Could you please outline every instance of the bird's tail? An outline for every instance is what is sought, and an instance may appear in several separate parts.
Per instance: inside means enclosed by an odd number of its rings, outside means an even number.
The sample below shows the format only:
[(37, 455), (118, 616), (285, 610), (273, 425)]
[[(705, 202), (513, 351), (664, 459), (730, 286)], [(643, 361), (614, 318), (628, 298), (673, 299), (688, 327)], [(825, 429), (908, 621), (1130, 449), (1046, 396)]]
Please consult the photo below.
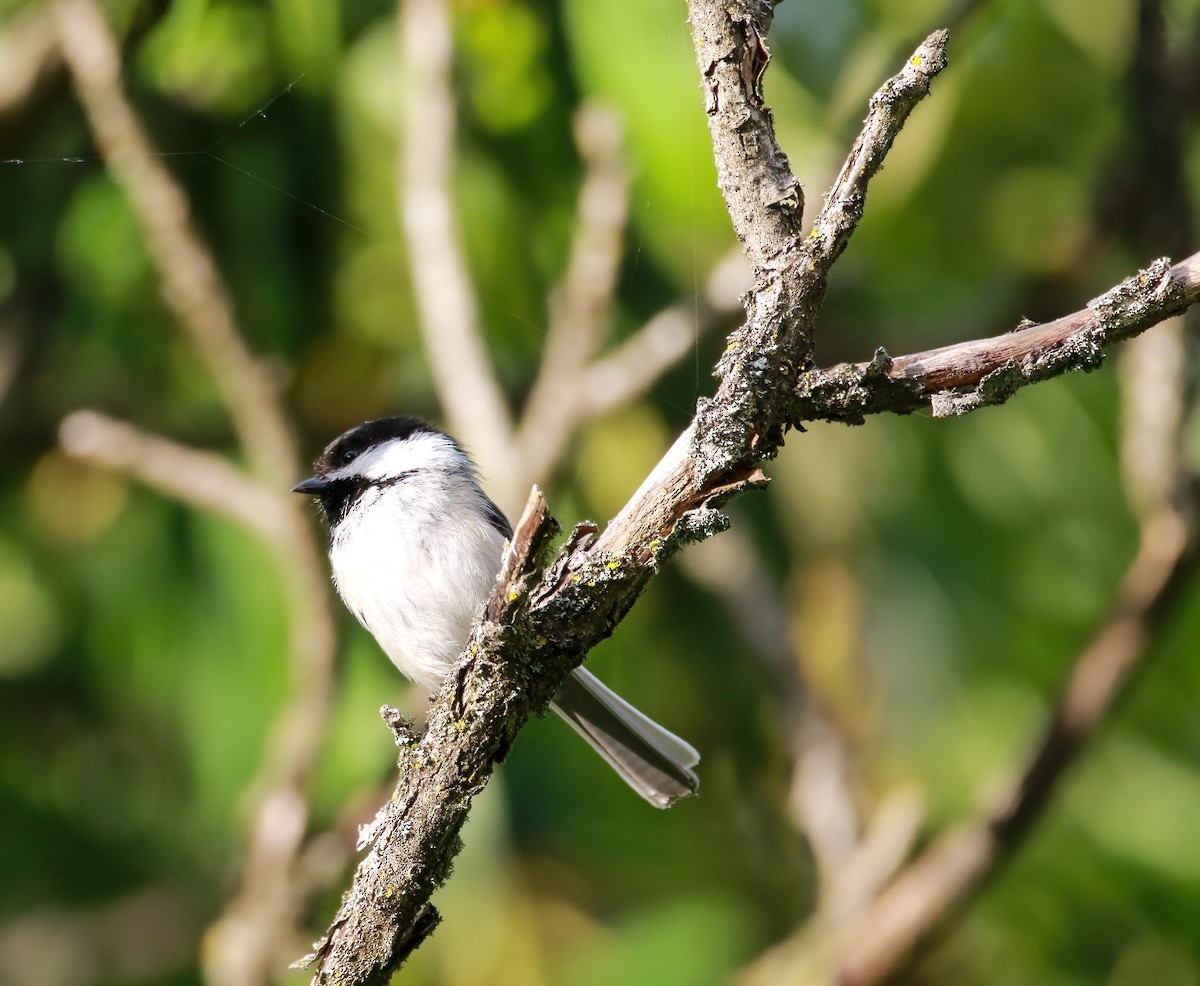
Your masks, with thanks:
[(693, 747), (638, 711), (586, 670), (578, 668), (567, 680), (550, 706), (601, 755), (633, 789), (654, 806), (664, 808), (698, 791), (699, 779), (691, 769), (699, 762), (699, 755)]

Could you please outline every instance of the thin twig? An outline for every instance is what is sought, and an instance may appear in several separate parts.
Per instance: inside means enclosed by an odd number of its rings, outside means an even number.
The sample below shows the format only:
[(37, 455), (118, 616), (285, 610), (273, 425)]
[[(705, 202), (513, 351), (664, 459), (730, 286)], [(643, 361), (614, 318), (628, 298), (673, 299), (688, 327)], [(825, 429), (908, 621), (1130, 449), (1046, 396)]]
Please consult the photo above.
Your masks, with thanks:
[(827, 265), (845, 249), (850, 237), (861, 221), (869, 182), (881, 167), (883, 160), (916, 104), (928, 94), (931, 81), (946, 65), (947, 30), (932, 32), (910, 57), (904, 69), (885, 83), (871, 98), (868, 115), (851, 151), (828, 193), (810, 234), (809, 250)]
[(1178, 513), (1168, 508), (1145, 522), (1139, 550), (1125, 577), (1111, 615), (1078, 660), (1043, 741), (1016, 784), (1006, 794), (997, 807), (975, 821), (958, 825), (943, 834), (857, 918), (848, 924), (840, 937), (843, 956), (837, 981), (845, 986), (867, 986), (883, 981), (908, 956), (956, 914), (958, 905), (1008, 856), (1043, 810), (1059, 779), (1113, 705), (1178, 596), (1196, 571), (1198, 558), (1188, 524)]
[(215, 453), (193, 449), (165, 438), (155, 436), (95, 411), (76, 411), (61, 422), (59, 434), (62, 447), (68, 454), (98, 467), (126, 474), (159, 493), (193, 508), (228, 518), (248, 528), (268, 543), (278, 543), (293, 531), (282, 519), (288, 514), (281, 501), (285, 495), (263, 484)]
[(232, 309), (213, 258), (192, 227), (186, 196), (155, 152), (122, 90), (118, 48), (95, 0), (54, 0), (53, 9), (60, 45), (99, 148), (111, 172), (131, 204), (160, 277), (166, 303), (206, 361), (256, 473), (280, 488), (294, 478), (296, 455), (293, 437), (279, 406), (274, 386), (246, 347), (235, 326)]
[(585, 169), (577, 201), (574, 232), (565, 274), (550, 296), (548, 329), (541, 363), (520, 422), (516, 440), (525, 483), (543, 482), (562, 453), (579, 420), (577, 397), (579, 378), (597, 350), (609, 325), (619, 270), (623, 234), (628, 214), (629, 177), (621, 159), (622, 135), (620, 123), (611, 112), (597, 105), (585, 105), (575, 115), (575, 138)]
[(476, 297), (462, 249), (451, 189), (454, 172), (455, 104), (451, 88), (452, 36), (450, 14), (446, 0), (404, 0), (399, 9), (400, 44), (406, 70), (398, 174), (402, 225), (405, 232), (421, 330), (435, 385), (452, 432), (471, 448), (501, 500), (509, 503), (515, 493), (512, 469), (514, 441), (511, 418), (484, 345)]

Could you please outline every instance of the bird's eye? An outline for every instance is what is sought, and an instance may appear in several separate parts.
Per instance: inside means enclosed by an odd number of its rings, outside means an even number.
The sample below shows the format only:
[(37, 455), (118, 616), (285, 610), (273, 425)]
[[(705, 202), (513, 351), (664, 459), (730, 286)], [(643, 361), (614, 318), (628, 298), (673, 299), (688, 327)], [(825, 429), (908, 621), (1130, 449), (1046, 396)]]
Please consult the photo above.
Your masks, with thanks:
[(343, 465), (347, 465), (353, 461), (357, 456), (357, 452), (353, 449), (345, 449), (340, 456), (340, 463)]

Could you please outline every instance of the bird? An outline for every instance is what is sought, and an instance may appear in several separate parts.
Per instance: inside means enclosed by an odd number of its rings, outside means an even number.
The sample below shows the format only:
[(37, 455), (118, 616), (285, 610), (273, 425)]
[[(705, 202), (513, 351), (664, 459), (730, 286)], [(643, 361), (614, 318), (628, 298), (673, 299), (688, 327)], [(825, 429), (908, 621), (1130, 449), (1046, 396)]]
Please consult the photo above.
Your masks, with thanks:
[[(466, 645), (472, 623), (492, 589), (513, 526), (484, 490), (475, 464), (465, 449), (447, 434), (418, 416), (392, 416), (361, 423), (330, 442), (316, 462), (313, 476), (293, 486), (293, 492), (315, 496), (328, 523), (328, 551), (334, 585), (345, 605), (369, 632), (400, 672), (431, 695), (435, 696)], [(551, 708), (586, 740), (632, 789), (654, 807), (664, 808), (699, 791), (699, 779), (693, 769), (701, 759), (695, 748), (633, 707), (582, 666), (571, 673), (551, 703)]]

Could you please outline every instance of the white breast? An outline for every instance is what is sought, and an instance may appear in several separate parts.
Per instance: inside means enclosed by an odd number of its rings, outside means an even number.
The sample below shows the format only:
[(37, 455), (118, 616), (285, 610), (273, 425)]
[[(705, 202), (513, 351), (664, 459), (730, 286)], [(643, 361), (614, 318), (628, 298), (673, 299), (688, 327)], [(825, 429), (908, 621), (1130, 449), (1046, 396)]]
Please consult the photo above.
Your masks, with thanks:
[(371, 633), (399, 670), (431, 693), (436, 692), (464, 646), (472, 622), (490, 591), (501, 562), (504, 539), (486, 520), (479, 505), (477, 488), (467, 479), (452, 476), (441, 479), (435, 497), (426, 482), (404, 483), (381, 489), (369, 489), (334, 531), (329, 550), (335, 584), (345, 603)]

